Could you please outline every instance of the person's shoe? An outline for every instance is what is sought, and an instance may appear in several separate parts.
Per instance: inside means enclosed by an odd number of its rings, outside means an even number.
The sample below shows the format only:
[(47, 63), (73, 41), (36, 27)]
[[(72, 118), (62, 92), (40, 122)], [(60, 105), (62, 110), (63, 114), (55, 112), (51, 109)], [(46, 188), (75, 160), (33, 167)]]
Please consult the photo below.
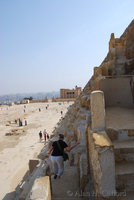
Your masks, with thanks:
[(57, 175), (54, 175), (54, 179), (58, 178), (57, 177)]

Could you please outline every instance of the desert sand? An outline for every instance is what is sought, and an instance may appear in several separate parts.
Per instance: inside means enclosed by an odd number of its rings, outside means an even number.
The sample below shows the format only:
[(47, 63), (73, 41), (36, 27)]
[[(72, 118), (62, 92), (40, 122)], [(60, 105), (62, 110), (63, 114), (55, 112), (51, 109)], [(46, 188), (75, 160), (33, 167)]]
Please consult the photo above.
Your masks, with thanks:
[[(39, 132), (45, 129), (50, 136), (53, 131), (61, 117), (63, 117), (67, 111), (68, 107), (73, 104), (73, 102), (67, 103), (67, 102), (59, 104), (59, 103), (50, 102), (48, 103), (40, 103), (26, 104), (25, 113), (24, 110), (24, 105), (14, 105), (9, 107), (7, 106), (0, 107), (0, 199), (6, 200), (10, 200), (14, 199), (14, 193), (15, 189), (21, 181), (25, 175), (28, 170), (28, 163), (30, 159), (36, 159), (41, 150), (44, 146), (44, 139), (40, 143), (39, 136)], [(19, 120), (17, 119), (21, 119), (23, 123), (23, 126), (19, 127), (18, 121), (16, 125), (15, 120)], [(5, 135), (10, 133), (14, 134), (10, 136)], [(27, 122), (27, 126), (25, 126), (25, 119)], [(63, 115), (61, 115), (61, 111), (63, 111)], [(47, 105), (49, 105), (47, 109), (46, 108)], [(39, 113), (39, 107), (41, 110)]]

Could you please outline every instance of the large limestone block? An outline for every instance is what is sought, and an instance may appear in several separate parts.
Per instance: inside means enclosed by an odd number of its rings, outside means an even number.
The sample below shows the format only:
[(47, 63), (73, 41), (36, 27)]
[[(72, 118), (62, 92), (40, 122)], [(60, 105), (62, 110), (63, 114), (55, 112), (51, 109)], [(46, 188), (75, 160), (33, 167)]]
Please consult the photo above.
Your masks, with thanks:
[(99, 84), (100, 80), (96, 79), (95, 78), (94, 85), (94, 90), (99, 90), (100, 89)]
[(49, 176), (44, 176), (46, 177), (37, 178), (34, 182), (32, 189), (30, 193), (30, 195), (29, 199), (32, 200), (51, 200), (51, 194), (50, 185), (50, 181)]
[(115, 60), (111, 60), (107, 62), (108, 68), (108, 75), (110, 76), (114, 76), (116, 74), (115, 67)]
[(41, 177), (46, 176), (47, 170), (49, 170), (49, 165), (44, 161), (42, 161), (37, 169), (33, 175), (30, 179), (29, 181), (22, 192), (19, 198), (19, 200), (26, 200), (27, 196), (30, 196), (28, 195), (32, 188), (33, 184), (36, 178), (37, 180), (37, 177)]
[(94, 67), (94, 79), (96, 79), (98, 77), (102, 76), (102, 69), (99, 67)]
[(103, 63), (101, 66), (102, 70), (102, 76), (108, 76), (108, 72), (107, 63)]
[(100, 88), (104, 93), (105, 98), (105, 102), (106, 106), (113, 106), (124, 107), (128, 107), (132, 108), (133, 106), (133, 100), (132, 93), (130, 85), (130, 79), (126, 77), (119, 77), (121, 78), (116, 78), (101, 80), (100, 83)]
[(85, 105), (85, 106), (89, 111), (90, 109), (90, 96), (88, 95)]
[(95, 190), (100, 196), (105, 197), (112, 196), (115, 191), (115, 166), (114, 149), (113, 145), (107, 135), (105, 131), (102, 131), (98, 133), (95, 133), (88, 129), (88, 135), (89, 155), (89, 160), (91, 169), (92, 177), (94, 184)]
[(104, 99), (104, 95), (102, 91), (93, 91), (91, 94), (91, 115), (92, 123), (91, 125), (92, 131), (101, 131), (105, 130), (105, 108)]
[(80, 100), (80, 103), (82, 107), (85, 107), (86, 99), (87, 101), (87, 96), (82, 96)]
[(31, 174), (39, 163), (39, 160), (37, 159), (31, 159), (33, 160), (29, 160), (29, 168)]

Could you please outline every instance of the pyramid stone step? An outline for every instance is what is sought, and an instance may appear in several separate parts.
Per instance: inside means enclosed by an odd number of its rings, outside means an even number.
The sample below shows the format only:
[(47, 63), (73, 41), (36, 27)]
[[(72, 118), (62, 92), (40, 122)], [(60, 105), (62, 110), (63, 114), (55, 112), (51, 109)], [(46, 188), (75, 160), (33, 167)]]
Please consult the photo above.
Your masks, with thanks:
[(134, 191), (134, 162), (120, 161), (122, 162), (116, 162), (115, 164), (116, 180), (116, 187), (117, 191), (123, 192), (126, 191)]
[(133, 140), (134, 138), (134, 129), (121, 129), (111, 128), (107, 128), (107, 130), (106, 131), (108, 136), (111, 140), (112, 141), (119, 140), (120, 141), (129, 140)]
[(134, 161), (134, 140), (127, 140), (123, 141), (113, 141), (114, 149), (115, 157), (115, 161), (120, 161), (124, 160), (129, 161)]

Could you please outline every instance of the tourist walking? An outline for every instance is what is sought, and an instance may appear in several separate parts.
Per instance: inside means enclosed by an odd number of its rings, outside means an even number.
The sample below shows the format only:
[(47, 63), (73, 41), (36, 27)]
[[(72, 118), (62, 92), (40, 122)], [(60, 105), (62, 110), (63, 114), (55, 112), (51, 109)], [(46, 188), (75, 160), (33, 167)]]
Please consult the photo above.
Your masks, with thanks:
[(42, 132), (41, 131), (39, 132), (40, 142), (42, 141)]
[[(68, 151), (70, 151), (76, 146), (81, 143), (78, 142), (74, 145), (71, 147), (67, 147), (69, 146), (65, 143), (67, 142), (62, 141), (64, 140), (64, 136), (63, 134), (59, 134), (59, 140), (54, 142), (50, 148), (48, 154), (51, 154), (51, 158), (54, 174), (54, 179), (59, 178), (61, 178), (59, 177), (63, 174), (64, 168), (63, 156), (63, 152), (64, 148)], [(51, 153), (52, 150), (52, 155)]]
[(46, 141), (47, 133), (45, 128), (43, 134), (44, 132), (44, 139), (46, 143)]

